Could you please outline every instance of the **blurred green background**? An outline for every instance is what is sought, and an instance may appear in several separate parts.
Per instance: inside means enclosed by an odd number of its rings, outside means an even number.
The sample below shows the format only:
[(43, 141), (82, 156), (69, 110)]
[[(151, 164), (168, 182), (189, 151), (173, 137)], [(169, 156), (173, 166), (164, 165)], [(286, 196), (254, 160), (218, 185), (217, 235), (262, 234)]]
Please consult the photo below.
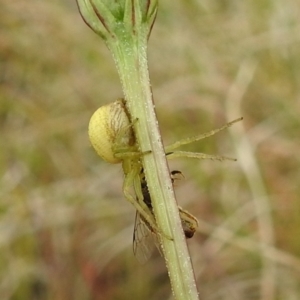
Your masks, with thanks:
[[(157, 112), (163, 137), (166, 144), (188, 136), (208, 131), (242, 115), (245, 120), (230, 129), (187, 148), (194, 151), (238, 157), (238, 163), (178, 159), (170, 162), (170, 169), (180, 169), (186, 177), (176, 188), (178, 203), (199, 218), (199, 229), (194, 238), (188, 241), (200, 293), (204, 300), (229, 299), (300, 299), (300, 142), (300, 3), (296, 0), (178, 0), (161, 0), (159, 12), (149, 43), (149, 66)], [(99, 107), (123, 95), (112, 58), (105, 45), (82, 21), (74, 0), (33, 1), (0, 1), (0, 120), (1, 128), (0, 175), (0, 291), (1, 299), (99, 300), (104, 299), (172, 299), (167, 273), (162, 259), (157, 251), (146, 265), (139, 265), (132, 252), (132, 236), (135, 211), (122, 195), (122, 171), (120, 165), (109, 165), (97, 157), (88, 140), (87, 129), (90, 116)]]

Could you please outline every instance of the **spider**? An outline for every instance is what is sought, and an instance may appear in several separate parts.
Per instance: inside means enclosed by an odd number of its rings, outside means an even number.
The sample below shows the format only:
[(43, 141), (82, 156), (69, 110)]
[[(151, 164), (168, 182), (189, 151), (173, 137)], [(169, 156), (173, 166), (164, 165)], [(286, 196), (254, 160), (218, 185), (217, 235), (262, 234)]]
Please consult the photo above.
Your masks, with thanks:
[[(147, 184), (144, 176), (141, 156), (151, 153), (151, 151), (141, 152), (138, 148), (134, 133), (133, 126), (138, 120), (132, 120), (126, 108), (126, 103), (124, 99), (119, 99), (112, 103), (101, 107), (92, 115), (89, 124), (89, 136), (92, 146), (100, 157), (107, 162), (112, 163), (122, 163), (124, 175), (123, 192), (125, 197), (137, 210), (138, 216), (150, 231), (157, 233), (163, 234), (157, 227), (154, 215), (153, 216), (152, 206)], [(239, 118), (226, 124), (221, 128), (210, 131), (206, 133), (180, 140), (166, 147), (165, 151), (168, 158), (185, 157), (201, 159), (224, 160), (237, 160), (231, 158), (220, 156), (194, 152), (180, 151), (174, 151), (181, 146), (192, 143), (213, 135), (229, 127), (233, 124), (243, 119)], [(179, 209), (183, 227), (188, 232), (195, 224), (194, 217), (184, 210)]]

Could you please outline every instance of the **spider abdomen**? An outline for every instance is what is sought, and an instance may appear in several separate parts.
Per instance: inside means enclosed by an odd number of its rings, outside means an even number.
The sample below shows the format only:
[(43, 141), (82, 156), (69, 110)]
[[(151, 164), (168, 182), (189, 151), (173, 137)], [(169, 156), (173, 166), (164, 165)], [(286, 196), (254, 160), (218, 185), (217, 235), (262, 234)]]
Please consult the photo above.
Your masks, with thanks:
[(100, 107), (92, 116), (89, 123), (89, 138), (93, 147), (99, 156), (105, 161), (113, 164), (122, 162), (122, 158), (116, 157), (116, 149), (128, 148), (134, 144), (134, 136), (129, 118), (126, 109), (124, 99), (120, 99), (112, 103)]

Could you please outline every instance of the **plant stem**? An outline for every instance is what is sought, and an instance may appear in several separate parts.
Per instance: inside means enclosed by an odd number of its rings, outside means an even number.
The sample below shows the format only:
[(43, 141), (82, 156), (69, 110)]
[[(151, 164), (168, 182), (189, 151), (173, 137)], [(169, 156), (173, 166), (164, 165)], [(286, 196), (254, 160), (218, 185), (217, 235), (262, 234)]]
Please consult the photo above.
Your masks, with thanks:
[(151, 198), (157, 225), (163, 234), (159, 234), (165, 259), (170, 278), (173, 291), (176, 299), (198, 299), (198, 294), (195, 282), (193, 270), (182, 227), (168, 167), (154, 108), (148, 70), (146, 49), (147, 41), (147, 36), (143, 35), (145, 40), (138, 39), (134, 39), (132, 43), (123, 43), (109, 44), (109, 47), (113, 54), (119, 73), (127, 104), (127, 108), (133, 120), (138, 119), (135, 125), (135, 132), (138, 144), (141, 152), (151, 150), (151, 154), (147, 154), (142, 157), (144, 170)]

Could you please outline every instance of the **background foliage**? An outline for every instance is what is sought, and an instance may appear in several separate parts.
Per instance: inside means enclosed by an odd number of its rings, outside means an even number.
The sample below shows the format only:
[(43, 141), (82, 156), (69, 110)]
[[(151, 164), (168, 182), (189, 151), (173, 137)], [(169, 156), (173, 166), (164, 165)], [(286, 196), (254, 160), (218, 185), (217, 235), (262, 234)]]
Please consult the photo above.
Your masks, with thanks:
[[(298, 0), (225, 0), (165, 1), (160, 1), (160, 9), (149, 43), (149, 65), (158, 116), (165, 143), (215, 128), (240, 115), (244, 116), (243, 124), (190, 147), (192, 150), (238, 157), (238, 163), (186, 160), (170, 161), (170, 168), (182, 170), (186, 178), (176, 189), (179, 203), (199, 218), (200, 227), (195, 237), (188, 242), (202, 299), (300, 299), (300, 191), (299, 152), (300, 76), (299, 35), (300, 6)], [(166, 271), (161, 257), (156, 252), (146, 265), (139, 265), (132, 254), (133, 208), (125, 201), (121, 191), (122, 171), (119, 165), (110, 166), (98, 158), (89, 144), (87, 130), (89, 118), (96, 108), (122, 96), (119, 80), (111, 57), (103, 42), (82, 22), (74, 0), (28, 1), (1, 1), (0, 8), (0, 117), (1, 130), (0, 173), (0, 291), (1, 299), (56, 299), (168, 299), (170, 292)]]

